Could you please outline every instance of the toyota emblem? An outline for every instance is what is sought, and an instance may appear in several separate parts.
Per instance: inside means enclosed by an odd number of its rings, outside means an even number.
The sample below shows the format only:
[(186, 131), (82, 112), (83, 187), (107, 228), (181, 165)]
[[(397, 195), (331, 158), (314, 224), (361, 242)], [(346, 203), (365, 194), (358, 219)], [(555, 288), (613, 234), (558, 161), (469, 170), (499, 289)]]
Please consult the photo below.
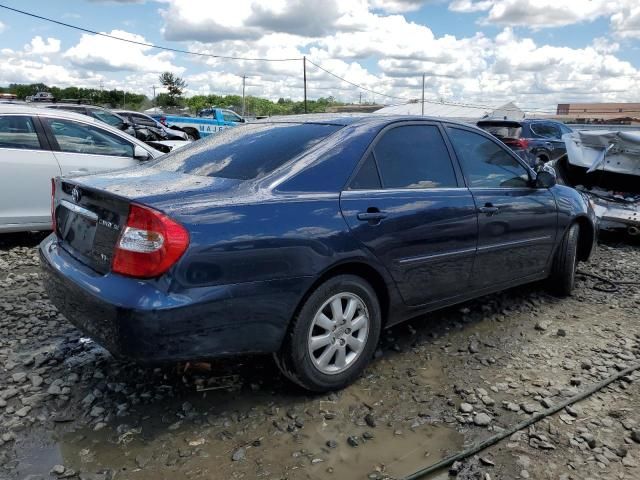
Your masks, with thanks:
[(71, 194), (74, 202), (77, 203), (78, 203), (81, 197), (81, 194), (78, 188), (76, 187), (75, 186), (72, 190)]

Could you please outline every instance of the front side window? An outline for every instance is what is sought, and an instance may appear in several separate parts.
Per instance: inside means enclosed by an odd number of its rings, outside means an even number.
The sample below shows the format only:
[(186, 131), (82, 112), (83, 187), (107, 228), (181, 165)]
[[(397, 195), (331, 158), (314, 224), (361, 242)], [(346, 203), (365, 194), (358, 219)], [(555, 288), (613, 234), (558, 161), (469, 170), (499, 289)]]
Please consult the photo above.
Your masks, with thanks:
[(407, 188), (412, 189), (457, 187), (457, 182), (449, 154), (441, 134), (437, 126), (429, 125), (407, 125), (394, 128), (386, 132), (375, 146), (374, 151), (384, 188)]
[(39, 150), (41, 147), (33, 122), (32, 118), (28, 116), (18, 116), (9, 115), (5, 116), (0, 116), (0, 148), (24, 149)]
[(448, 132), (470, 188), (510, 188), (527, 187), (529, 183), (529, 176), (527, 170), (501, 146), (481, 135), (471, 131), (455, 128), (448, 128)]
[(236, 114), (234, 112), (228, 111), (222, 111), (223, 119), (226, 122), (234, 122), (238, 123), (241, 122), (241, 117), (240, 117)]
[(98, 127), (66, 119), (56, 119), (50, 118), (44, 120), (49, 126), (59, 146), (60, 150), (64, 152), (125, 157), (133, 157), (134, 152), (134, 148), (133, 144), (122, 138)]

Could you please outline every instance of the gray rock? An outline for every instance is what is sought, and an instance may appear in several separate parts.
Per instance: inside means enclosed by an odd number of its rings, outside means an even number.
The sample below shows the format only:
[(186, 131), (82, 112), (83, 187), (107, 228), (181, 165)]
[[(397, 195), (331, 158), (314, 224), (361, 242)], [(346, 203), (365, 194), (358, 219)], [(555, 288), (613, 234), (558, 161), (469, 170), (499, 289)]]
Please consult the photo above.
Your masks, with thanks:
[(473, 420), (474, 424), (478, 426), (487, 426), (491, 423), (492, 419), (491, 418), (488, 414), (484, 413), (480, 413), (476, 415), (475, 416)]
[(640, 443), (640, 430), (636, 429), (637, 430), (633, 430), (631, 434), (631, 438), (634, 442), (639, 443)]
[(459, 410), (463, 413), (470, 413), (473, 411), (473, 407), (471, 404), (464, 402), (460, 404)]
[(244, 447), (240, 447), (233, 452), (232, 457), (232, 461), (240, 461), (246, 458), (246, 450)]
[(57, 475), (61, 475), (65, 473), (65, 469), (66, 471), (65, 466), (57, 464), (59, 465), (55, 465), (51, 470), (50, 473)]
[(371, 428), (375, 428), (376, 426), (376, 421), (374, 416), (370, 413), (366, 415), (365, 415), (364, 419), (366, 424)]

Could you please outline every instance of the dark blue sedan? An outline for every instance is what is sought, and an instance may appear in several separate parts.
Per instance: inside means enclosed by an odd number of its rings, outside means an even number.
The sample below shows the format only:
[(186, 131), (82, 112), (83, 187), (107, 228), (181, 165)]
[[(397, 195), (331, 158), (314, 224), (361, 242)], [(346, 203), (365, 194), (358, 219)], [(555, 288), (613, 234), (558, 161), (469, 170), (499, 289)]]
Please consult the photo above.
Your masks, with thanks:
[(496, 291), (544, 278), (560, 296), (572, 293), (576, 262), (589, 259), (595, 239), (594, 214), (580, 192), (556, 184), (550, 172), (536, 173), (500, 142), (477, 127), (426, 118), (384, 117), (303, 116), (251, 124), (221, 133), (133, 169), (79, 177), (53, 179), (52, 208), (54, 232), (39, 246), (48, 296), (73, 324), (117, 355), (145, 362), (190, 360), (245, 353), (273, 352), (283, 374), (309, 390), (322, 391), (344, 387), (359, 375), (373, 356), (381, 329), (422, 313)]

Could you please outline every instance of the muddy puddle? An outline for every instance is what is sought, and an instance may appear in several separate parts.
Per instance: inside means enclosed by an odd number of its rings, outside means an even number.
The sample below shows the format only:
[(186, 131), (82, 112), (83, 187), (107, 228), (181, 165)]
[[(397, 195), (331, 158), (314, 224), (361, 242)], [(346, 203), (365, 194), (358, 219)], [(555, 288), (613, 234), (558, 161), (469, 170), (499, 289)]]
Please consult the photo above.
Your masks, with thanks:
[[(181, 396), (134, 408), (127, 416), (110, 418), (103, 430), (95, 431), (90, 427), (74, 429), (74, 423), (57, 423), (52, 429), (30, 432), (29, 440), (16, 444), (18, 463), (16, 471), (20, 479), (32, 474), (46, 475), (54, 465), (62, 465), (75, 472), (110, 472), (106, 478), (151, 480), (168, 479), (252, 479), (256, 478), (319, 479), (331, 478), (346, 479), (366, 478), (373, 472), (380, 472), (395, 478), (400, 478), (460, 450), (464, 441), (463, 435), (429, 415), (430, 406), (419, 413), (398, 408), (398, 394), (387, 386), (375, 384), (375, 376), (398, 368), (397, 360), (377, 362), (370, 378), (359, 382), (338, 394), (311, 397), (299, 392), (292, 393), (256, 391), (244, 387), (231, 391), (216, 390), (207, 392), (183, 391)], [(435, 394), (446, 380), (442, 364), (436, 355), (427, 366), (417, 367), (414, 379)], [(407, 416), (406, 428), (398, 428), (397, 414)], [(378, 419), (373, 427), (364, 420), (368, 412)]]

